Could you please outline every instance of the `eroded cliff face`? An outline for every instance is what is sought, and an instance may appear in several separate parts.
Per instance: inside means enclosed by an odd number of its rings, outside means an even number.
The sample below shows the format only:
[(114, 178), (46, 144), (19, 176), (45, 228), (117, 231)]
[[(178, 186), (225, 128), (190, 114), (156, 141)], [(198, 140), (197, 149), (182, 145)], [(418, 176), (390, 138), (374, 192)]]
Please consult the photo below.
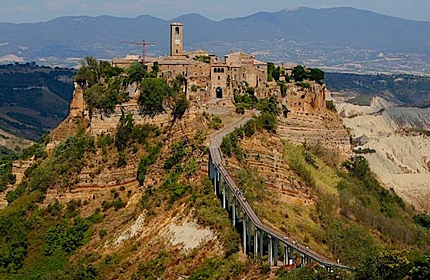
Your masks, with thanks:
[[(86, 131), (96, 138), (103, 134), (115, 135), (118, 123), (122, 114), (133, 113), (134, 124), (143, 124), (147, 123), (157, 125), (160, 129), (165, 131), (164, 139), (166, 143), (165, 147), (181, 139), (190, 139), (198, 130), (207, 134), (206, 143), (210, 140), (210, 136), (215, 130), (207, 128), (209, 120), (203, 114), (220, 116), (225, 126), (241, 116), (234, 113), (234, 106), (227, 100), (205, 104), (193, 102), (182, 119), (172, 126), (172, 118), (169, 112), (151, 117), (141, 115), (137, 101), (139, 94), (138, 84), (133, 83), (126, 90), (131, 99), (127, 102), (116, 106), (114, 111), (108, 114), (96, 111), (90, 112), (84, 101), (84, 91), (76, 84), (71, 107), (70, 114), (66, 120), (51, 133), (51, 141), (48, 145), (48, 149), (52, 150), (59, 141), (64, 140), (66, 136), (75, 134), (79, 127), (85, 127)], [(289, 141), (296, 144), (317, 145), (336, 151), (341, 157), (346, 159), (350, 154), (350, 148), (348, 132), (337, 115), (326, 109), (325, 100), (328, 90), (323, 86), (316, 83), (311, 83), (310, 87), (302, 87), (290, 82), (285, 97), (278, 95), (279, 103), (287, 107), (289, 111), (287, 117), (281, 114), (278, 118), (278, 125), (275, 136)], [(128, 157), (126, 166), (117, 169), (116, 162), (119, 156), (115, 153), (103, 155), (99, 150), (96, 156), (87, 160), (86, 164), (80, 173), (73, 188), (69, 190), (58, 188), (52, 188), (48, 190), (46, 201), (47, 205), (56, 199), (67, 202), (73, 199), (90, 197), (96, 192), (108, 190), (113, 187), (126, 186), (139, 191), (139, 185), (136, 179), (137, 168), (139, 161), (140, 153), (132, 154)], [(153, 176), (147, 176), (148, 184), (156, 184), (162, 182), (162, 165), (155, 165)], [(277, 176), (284, 171), (275, 169), (271, 171), (277, 179), (277, 185), (281, 185), (285, 176)], [(263, 157), (268, 151), (260, 151)]]
[[(167, 197), (149, 209), (141, 209), (142, 197), (150, 187), (154, 193), (163, 193), (169, 187), (163, 187), (170, 173), (164, 166), (165, 161), (172, 156), (172, 146), (182, 140), (193, 140), (199, 131), (204, 139), (201, 145), (205, 145), (215, 131), (210, 127), (211, 117), (215, 114), (222, 119), (224, 126), (235, 120), (234, 107), (224, 103), (205, 106), (193, 103), (181, 120), (172, 123), (173, 119), (170, 111), (151, 117), (141, 115), (137, 103), (138, 91), (136, 85), (127, 89), (131, 98), (128, 102), (117, 106), (113, 112), (106, 114), (99, 112), (89, 112), (84, 101), (82, 88), (76, 87), (69, 117), (51, 133), (51, 141), (48, 145), (48, 151), (52, 153), (56, 145), (82, 128), (95, 139), (95, 153), (85, 157), (82, 169), (73, 181), (73, 185), (69, 187), (58, 185), (49, 188), (41, 206), (46, 207), (57, 200), (64, 205), (78, 201), (82, 202), (79, 210), (82, 216), (88, 217), (98, 209), (103, 211), (104, 220), (99, 224), (94, 225), (92, 230), (96, 233), (103, 230), (108, 234), (102, 238), (95, 234), (77, 253), (73, 259), (78, 260), (80, 255), (90, 252), (96, 254), (102, 258), (114, 254), (122, 257), (121, 264), (108, 273), (100, 273), (104, 279), (130, 279), (132, 274), (139, 272), (139, 263), (147, 262), (165, 252), (167, 256), (168, 262), (162, 275), (164, 279), (177, 279), (179, 274), (188, 276), (208, 259), (212, 257), (223, 259), (226, 252), (221, 231), (228, 230), (229, 225), (222, 229), (206, 224), (203, 217), (196, 218), (196, 210), (190, 201), (191, 189), (204, 188), (203, 181), (207, 176), (207, 166), (208, 154), (198, 150), (186, 150), (187, 154), (197, 159), (191, 165), (194, 171), (181, 181), (187, 193), (178, 202), (170, 203)], [(133, 113), (134, 124), (152, 124), (157, 126), (160, 133), (153, 142), (163, 142), (160, 154), (155, 163), (148, 168), (144, 181), (140, 184), (137, 179), (138, 166), (141, 158), (147, 154), (143, 145), (131, 147), (126, 151), (126, 165), (118, 167), (119, 154), (114, 145), (105, 151), (96, 145), (100, 135), (110, 135), (114, 140), (120, 118), (124, 114)], [(107, 203), (111, 203), (119, 198), (125, 203), (121, 209), (106, 208)], [(150, 201), (158, 199), (156, 194)], [(187, 168), (185, 162), (182, 168)], [(151, 142), (150, 146), (156, 145)]]
[(334, 112), (326, 109), (326, 98), (330, 93), (326, 87), (317, 83), (310, 83), (310, 87), (308, 88), (293, 84), (289, 84), (285, 98), (281, 98), (281, 104), (286, 106), (290, 112), (288, 114), (286, 118), (279, 118), (277, 133), (281, 138), (288, 140), (296, 144), (310, 144), (312, 145), (319, 144), (326, 148), (338, 151), (346, 159), (351, 153), (351, 149), (348, 132), (341, 120)]
[[(139, 93), (138, 86), (134, 84), (126, 88), (131, 100), (116, 107), (114, 111), (108, 114), (95, 111), (89, 112), (84, 100), (84, 91), (76, 85), (69, 117), (51, 133), (51, 140), (47, 147), (50, 154), (56, 145), (71, 135), (75, 135), (80, 128), (95, 138), (96, 152), (84, 158), (83, 167), (70, 187), (53, 186), (48, 189), (41, 207), (45, 207), (57, 200), (65, 206), (73, 201), (82, 201), (80, 212), (85, 217), (91, 215), (97, 208), (103, 209), (106, 202), (112, 201), (114, 195), (121, 198), (125, 206), (117, 210), (110, 208), (104, 211), (104, 222), (94, 225), (93, 231), (107, 230), (107, 236), (102, 239), (95, 236), (79, 250), (78, 254), (85, 252), (95, 252), (102, 257), (115, 254), (123, 256), (127, 269), (119, 267), (110, 274), (103, 274), (109, 279), (129, 279), (132, 273), (137, 272), (138, 262), (146, 262), (158, 256), (160, 252), (167, 251), (173, 264), (168, 266), (163, 276), (167, 279), (177, 279), (178, 268), (187, 276), (209, 257), (223, 257), (226, 249), (220, 240), (219, 229), (203, 224), (194, 215), (196, 210), (188, 205), (187, 199), (171, 208), (163, 208), (164, 201), (158, 206), (155, 214), (141, 209), (142, 197), (149, 186), (155, 190), (162, 188), (168, 173), (164, 167), (165, 160), (170, 156), (172, 145), (181, 140), (192, 139), (199, 130), (202, 134), (206, 145), (211, 141), (211, 135), (218, 133), (211, 125), (213, 115), (222, 119), (222, 126), (226, 127), (244, 116), (235, 113), (235, 107), (230, 100), (215, 100), (206, 104), (192, 102), (182, 119), (173, 124), (170, 110), (151, 118), (141, 115), (137, 101)], [(285, 98), (278, 96), (280, 103), (289, 107), (290, 112), (286, 118), (281, 114), (278, 118), (278, 127), (275, 135), (264, 135), (259, 138), (244, 140), (244, 144), (249, 150), (250, 167), (257, 169), (264, 175), (270, 190), (295, 207), (313, 208), (314, 203), (308, 187), (304, 185), (284, 161), (282, 138), (298, 144), (319, 144), (328, 148), (334, 148), (347, 155), (349, 148), (347, 132), (337, 116), (325, 109), (325, 89), (316, 84), (309, 88), (291, 86)], [(155, 124), (160, 130), (159, 140), (163, 143), (159, 158), (149, 169), (141, 185), (136, 177), (140, 159), (146, 154), (138, 149), (133, 151), (132, 146), (127, 153), (127, 160), (125, 166), (117, 167), (119, 155), (114, 146), (106, 151), (97, 146), (97, 140), (100, 136), (109, 134), (113, 139), (122, 113), (132, 113), (135, 124)], [(202, 185), (202, 181), (207, 177), (207, 154), (196, 155), (196, 172), (188, 179), (190, 185)], [(14, 166), (14, 172), (22, 177), (31, 162)], [(257, 270), (254, 266), (243, 277), (251, 276)], [(199, 153), (191, 149), (190, 154)]]
[(417, 208), (417, 210), (430, 211), (430, 139), (424, 132), (430, 130), (430, 109), (409, 108), (397, 107), (376, 96), (372, 101), (371, 106), (360, 106), (339, 102), (337, 106), (339, 113), (343, 118), (344, 125), (349, 128), (353, 139), (357, 144), (357, 148), (365, 148), (374, 149), (376, 153), (364, 154), (368, 160), (371, 168), (378, 176), (387, 188), (392, 188), (404, 199)]

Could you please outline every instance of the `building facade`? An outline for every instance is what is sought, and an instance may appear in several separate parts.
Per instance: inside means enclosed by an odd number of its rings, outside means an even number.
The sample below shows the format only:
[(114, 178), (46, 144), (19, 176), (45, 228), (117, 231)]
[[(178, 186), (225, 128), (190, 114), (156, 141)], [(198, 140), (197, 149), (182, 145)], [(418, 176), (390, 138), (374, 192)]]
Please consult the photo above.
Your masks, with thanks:
[(267, 64), (257, 60), (252, 55), (240, 52), (235, 52), (227, 55), (223, 58), (219, 58), (204, 51), (200, 50), (192, 52), (185, 52), (183, 48), (183, 37), (184, 27), (182, 23), (175, 22), (170, 24), (170, 55), (162, 57), (157, 60), (159, 67), (159, 76), (169, 80), (174, 78), (178, 75), (183, 75), (187, 81), (186, 93), (190, 100), (207, 102), (213, 99), (225, 99), (232, 98), (234, 93), (243, 88), (257, 88), (267, 84)]

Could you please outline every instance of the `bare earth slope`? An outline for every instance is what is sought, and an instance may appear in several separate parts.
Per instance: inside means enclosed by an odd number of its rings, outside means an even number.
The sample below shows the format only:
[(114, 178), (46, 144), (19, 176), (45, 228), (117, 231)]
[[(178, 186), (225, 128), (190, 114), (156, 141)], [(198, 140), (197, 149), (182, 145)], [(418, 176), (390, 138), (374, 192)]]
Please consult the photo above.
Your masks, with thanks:
[(430, 139), (422, 133), (411, 133), (410, 130), (430, 130), (430, 109), (406, 108), (395, 107), (379, 98), (373, 98), (371, 106), (360, 106), (339, 102), (337, 106), (339, 114), (343, 117), (344, 125), (350, 129), (351, 136), (359, 142), (360, 147), (374, 149), (376, 153), (364, 155), (369, 161), (372, 171), (376, 173), (387, 188), (392, 188), (405, 200), (415, 206), (417, 210), (430, 211)]

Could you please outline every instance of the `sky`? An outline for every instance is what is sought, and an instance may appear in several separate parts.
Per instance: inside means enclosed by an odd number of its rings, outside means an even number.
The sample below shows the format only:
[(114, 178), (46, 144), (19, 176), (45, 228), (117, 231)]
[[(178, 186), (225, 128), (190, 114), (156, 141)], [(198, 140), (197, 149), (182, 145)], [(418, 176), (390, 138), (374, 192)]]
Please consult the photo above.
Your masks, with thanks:
[(123, 17), (135, 17), (141, 15), (149, 15), (169, 20), (184, 14), (193, 13), (198, 13), (210, 19), (215, 20), (247, 16), (262, 11), (271, 12), (300, 7), (322, 8), (337, 7), (351, 7), (368, 10), (387, 15), (408, 19), (424, 21), (430, 21), (430, 4), (428, 0), (307, 0), (188, 0), (105, 0), (0, 0), (0, 22), (27, 23), (46, 21), (63, 16), (80, 16), (85, 15), (90, 16), (109, 15)]

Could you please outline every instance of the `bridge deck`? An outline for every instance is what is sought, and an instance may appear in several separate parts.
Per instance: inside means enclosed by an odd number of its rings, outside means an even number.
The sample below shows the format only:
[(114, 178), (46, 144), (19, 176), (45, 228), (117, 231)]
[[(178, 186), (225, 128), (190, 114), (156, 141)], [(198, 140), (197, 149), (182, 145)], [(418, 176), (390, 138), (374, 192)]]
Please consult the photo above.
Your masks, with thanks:
[(292, 240), (285, 239), (285, 235), (267, 225), (263, 224), (250, 205), (225, 168), (223, 162), (222, 154), (220, 150), (220, 147), (223, 137), (234, 130), (234, 128), (243, 125), (250, 117), (242, 119), (233, 126), (226, 129), (214, 137), (210, 144), (210, 155), (212, 163), (220, 173), (223, 179), (231, 190), (233, 195), (237, 200), (246, 214), (250, 219), (255, 228), (264, 232), (272, 237), (277, 239), (280, 243), (288, 246), (305, 256), (309, 257), (319, 264), (326, 267), (335, 267), (350, 270), (351, 268), (340, 264), (325, 257), (317, 252)]

